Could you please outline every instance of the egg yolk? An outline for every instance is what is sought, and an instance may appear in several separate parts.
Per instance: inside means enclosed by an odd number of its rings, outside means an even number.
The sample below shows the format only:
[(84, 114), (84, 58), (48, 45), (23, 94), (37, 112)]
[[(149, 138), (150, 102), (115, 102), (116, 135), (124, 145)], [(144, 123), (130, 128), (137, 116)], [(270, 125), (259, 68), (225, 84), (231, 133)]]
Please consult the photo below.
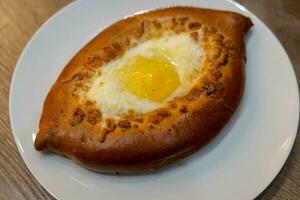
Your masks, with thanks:
[(144, 56), (138, 55), (131, 57), (125, 65), (120, 69), (119, 74), (120, 79), (121, 79), (126, 90), (132, 94), (142, 99), (143, 99), (155, 102), (162, 102), (174, 92), (180, 85), (180, 80), (178, 75), (171, 61), (166, 57), (156, 53), (150, 58)]

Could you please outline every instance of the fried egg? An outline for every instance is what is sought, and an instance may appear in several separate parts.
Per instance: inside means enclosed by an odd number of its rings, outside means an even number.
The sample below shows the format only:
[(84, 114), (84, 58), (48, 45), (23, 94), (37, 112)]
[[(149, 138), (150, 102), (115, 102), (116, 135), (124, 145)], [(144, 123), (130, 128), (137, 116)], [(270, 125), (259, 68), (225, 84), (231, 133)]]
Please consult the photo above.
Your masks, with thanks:
[(95, 102), (100, 107), (104, 117), (108, 117), (119, 118), (127, 114), (132, 111), (142, 114), (164, 106), (162, 105), (176, 97), (185, 95), (193, 86), (196, 82), (198, 76), (201, 69), (201, 63), (203, 55), (203, 51), (199, 43), (196, 43), (189, 34), (183, 33), (172, 36), (166, 36), (145, 41), (126, 51), (122, 56), (107, 63), (100, 68), (100, 75), (93, 79), (91, 87), (87, 94), (87, 98)]

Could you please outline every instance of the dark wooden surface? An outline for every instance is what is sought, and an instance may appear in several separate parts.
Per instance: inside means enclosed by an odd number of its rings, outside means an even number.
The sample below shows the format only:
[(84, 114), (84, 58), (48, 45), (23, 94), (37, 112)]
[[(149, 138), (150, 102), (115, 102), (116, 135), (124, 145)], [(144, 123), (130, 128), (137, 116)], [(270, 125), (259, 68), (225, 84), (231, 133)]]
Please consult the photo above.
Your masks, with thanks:
[[(36, 30), (53, 14), (72, 0), (0, 0), (0, 111), (1, 109), (0, 118), (0, 200), (7, 199), (21, 200), (54, 199), (50, 194), (46, 192), (38, 182), (33, 177), (26, 167), (19, 154), (16, 146), (14, 142), (10, 127), (8, 109), (8, 104), (9, 88), (11, 79), (17, 60), (26, 44)], [(255, 14), (266, 23), (279, 39), (286, 50), (293, 64), (298, 80), (300, 75), (300, 0), (237, 0), (243, 5)], [(286, 163), (281, 171), (271, 184), (257, 199), (270, 200), (296, 200), (300, 199), (300, 138), (298, 133), (294, 147)]]

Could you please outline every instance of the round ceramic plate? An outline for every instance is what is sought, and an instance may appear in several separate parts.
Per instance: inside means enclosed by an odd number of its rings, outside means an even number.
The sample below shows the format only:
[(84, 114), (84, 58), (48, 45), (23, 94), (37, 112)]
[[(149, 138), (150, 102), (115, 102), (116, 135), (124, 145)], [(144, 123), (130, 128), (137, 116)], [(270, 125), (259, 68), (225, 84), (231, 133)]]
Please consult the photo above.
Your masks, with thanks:
[[(286, 160), (292, 147), (297, 129), (299, 110), (298, 89), (292, 66), (287, 55), (281, 45), (272, 33), (258, 18), (241, 6), (231, 1), (215, 0), (132, 0), (128, 1), (92, 0), (90, 1), (77, 1), (69, 5), (48, 20), (33, 37), (25, 49), (16, 67), (13, 78), (10, 94), (10, 114), (13, 133), (21, 155), (29, 169), (38, 181), (54, 196), (58, 199), (70, 199), (74, 200), (91, 199), (153, 200), (212, 199), (252, 199), (262, 192), (277, 174)], [(72, 58), (74, 54), (103, 29), (118, 20), (138, 12), (171, 5), (186, 5), (227, 10), (239, 12), (251, 18), (254, 26), (246, 37), (247, 54), (246, 77), (246, 87), (244, 96), (239, 108), (230, 122), (216, 139), (203, 149), (174, 166), (148, 174), (133, 176), (104, 175), (90, 171), (74, 163), (70, 160), (56, 155), (46, 155), (35, 151), (33, 145), (44, 100), (50, 88), (68, 61)]]

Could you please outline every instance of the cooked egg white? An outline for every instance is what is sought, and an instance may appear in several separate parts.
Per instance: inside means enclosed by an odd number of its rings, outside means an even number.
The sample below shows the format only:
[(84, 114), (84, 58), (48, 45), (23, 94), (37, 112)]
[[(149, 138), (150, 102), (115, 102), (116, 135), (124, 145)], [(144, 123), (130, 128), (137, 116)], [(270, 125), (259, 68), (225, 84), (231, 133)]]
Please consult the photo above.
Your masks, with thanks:
[(94, 78), (92, 85), (87, 95), (87, 98), (96, 102), (105, 117), (119, 118), (131, 111), (138, 113), (143, 113), (148, 112), (162, 106), (166, 102), (176, 97), (185, 95), (192, 87), (195, 83), (201, 69), (201, 62), (203, 54), (201, 47), (187, 34), (180, 34), (180, 35), (164, 37), (157, 39), (152, 39), (139, 44), (137, 46), (126, 51), (123, 56), (104, 65), (101, 69), (101, 75)]

